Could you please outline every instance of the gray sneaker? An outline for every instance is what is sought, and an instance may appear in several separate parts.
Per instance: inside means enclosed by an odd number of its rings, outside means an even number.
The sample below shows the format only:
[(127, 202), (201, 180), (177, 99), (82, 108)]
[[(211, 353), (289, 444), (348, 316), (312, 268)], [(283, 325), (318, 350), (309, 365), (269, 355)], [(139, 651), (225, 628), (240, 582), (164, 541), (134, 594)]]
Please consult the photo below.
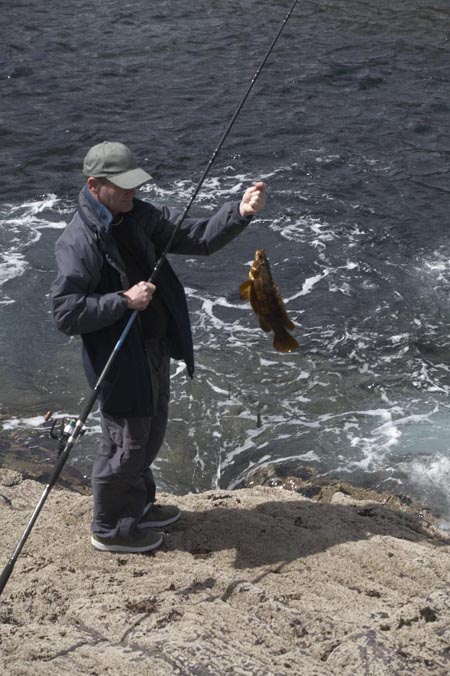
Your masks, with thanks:
[(161, 545), (163, 541), (163, 535), (160, 533), (139, 533), (123, 537), (111, 538), (106, 539), (94, 534), (91, 535), (91, 542), (94, 547), (101, 551), (135, 553), (150, 551), (155, 549)]
[(150, 503), (144, 508), (144, 513), (138, 525), (138, 528), (162, 528), (176, 522), (180, 518), (181, 514), (180, 510), (175, 505), (161, 505), (154, 503)]

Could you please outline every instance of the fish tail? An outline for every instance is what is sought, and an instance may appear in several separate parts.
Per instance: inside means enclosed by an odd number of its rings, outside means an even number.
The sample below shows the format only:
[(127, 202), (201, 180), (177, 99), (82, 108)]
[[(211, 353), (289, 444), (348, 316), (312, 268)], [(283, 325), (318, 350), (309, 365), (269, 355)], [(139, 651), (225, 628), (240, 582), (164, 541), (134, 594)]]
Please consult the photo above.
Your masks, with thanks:
[(295, 338), (288, 333), (285, 329), (281, 329), (276, 331), (273, 344), (276, 350), (280, 352), (290, 352), (300, 347), (300, 345)]

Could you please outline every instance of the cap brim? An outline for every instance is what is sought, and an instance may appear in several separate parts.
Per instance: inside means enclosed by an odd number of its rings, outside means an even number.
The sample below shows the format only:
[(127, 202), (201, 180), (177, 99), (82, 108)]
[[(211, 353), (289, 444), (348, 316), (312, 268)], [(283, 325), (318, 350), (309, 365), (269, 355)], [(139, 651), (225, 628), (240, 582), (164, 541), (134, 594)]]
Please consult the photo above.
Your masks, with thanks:
[(152, 180), (152, 177), (146, 172), (140, 168), (136, 168), (119, 174), (108, 175), (106, 177), (110, 182), (119, 187), (125, 189), (135, 189)]

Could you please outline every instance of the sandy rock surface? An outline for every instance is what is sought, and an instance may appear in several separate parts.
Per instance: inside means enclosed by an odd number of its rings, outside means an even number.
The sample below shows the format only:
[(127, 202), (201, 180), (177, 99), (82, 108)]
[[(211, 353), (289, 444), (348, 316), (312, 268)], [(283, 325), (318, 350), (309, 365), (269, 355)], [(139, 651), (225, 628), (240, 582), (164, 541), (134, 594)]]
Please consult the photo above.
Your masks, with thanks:
[[(377, 502), (352, 500), (337, 490), (328, 503), (319, 503), (284, 488), (263, 487), (180, 496), (175, 499), (184, 514), (179, 522), (166, 531), (164, 547), (152, 554), (137, 555), (101, 553), (92, 548), (89, 538), (91, 496), (56, 488), (52, 492), (16, 564), (0, 602), (0, 673), (16, 676), (85, 676), (236, 675), (263, 676), (280, 675), (325, 676), (450, 674), (450, 541), (445, 535), (416, 515)], [(43, 491), (43, 486), (8, 469), (0, 472), (0, 565), (4, 567)], [(175, 502), (173, 496), (161, 495), (160, 502)]]

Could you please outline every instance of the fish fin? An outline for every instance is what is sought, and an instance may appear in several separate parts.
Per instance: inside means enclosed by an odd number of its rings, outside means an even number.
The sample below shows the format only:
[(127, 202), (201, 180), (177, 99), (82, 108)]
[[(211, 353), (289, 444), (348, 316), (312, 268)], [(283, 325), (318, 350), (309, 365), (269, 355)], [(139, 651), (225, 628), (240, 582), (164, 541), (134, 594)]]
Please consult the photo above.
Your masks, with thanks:
[(250, 288), (252, 283), (249, 279), (240, 285), (240, 298), (248, 300), (250, 296)]
[(275, 335), (273, 344), (276, 350), (280, 352), (290, 352), (294, 350), (299, 348), (300, 346), (296, 339), (292, 336), (284, 329), (278, 331)]
[(290, 330), (294, 330), (295, 326), (295, 324), (286, 316), (286, 318), (284, 324), (285, 328)]
[(261, 329), (266, 332), (270, 332), (272, 329), (272, 328), (268, 321), (260, 315), (258, 315), (258, 317)]

